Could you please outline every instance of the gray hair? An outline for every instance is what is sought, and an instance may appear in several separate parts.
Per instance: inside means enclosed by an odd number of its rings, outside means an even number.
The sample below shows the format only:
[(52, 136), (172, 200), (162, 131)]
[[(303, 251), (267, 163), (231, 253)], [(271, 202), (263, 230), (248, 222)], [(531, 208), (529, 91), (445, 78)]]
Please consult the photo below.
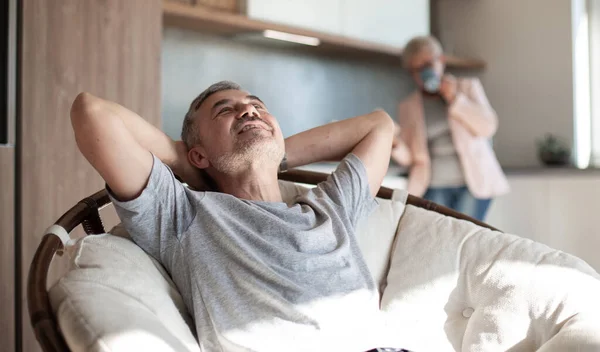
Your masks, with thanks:
[(404, 67), (407, 69), (411, 61), (416, 55), (425, 50), (429, 51), (435, 55), (442, 55), (443, 53), (442, 47), (439, 41), (435, 37), (431, 36), (419, 36), (410, 40), (405, 47), (402, 54), (402, 59)]
[(211, 85), (192, 101), (184, 119), (181, 134), (181, 138), (189, 149), (199, 143), (199, 134), (198, 125), (195, 120), (194, 115), (195, 113), (206, 99), (215, 93), (226, 90), (241, 90), (240, 84), (230, 81), (221, 81)]

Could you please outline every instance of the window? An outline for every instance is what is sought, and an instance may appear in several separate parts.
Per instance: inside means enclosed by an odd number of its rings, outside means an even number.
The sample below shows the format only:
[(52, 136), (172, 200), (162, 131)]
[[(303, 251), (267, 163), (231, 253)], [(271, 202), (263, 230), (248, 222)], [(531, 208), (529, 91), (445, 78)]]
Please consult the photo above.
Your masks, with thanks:
[(574, 106), (574, 119), (575, 141), (574, 160), (577, 167), (584, 168), (589, 166), (600, 167), (600, 0), (572, 0), (573, 66)]
[(600, 0), (588, 0), (589, 35), (589, 39), (590, 77), (590, 102), (591, 112), (590, 110), (591, 122), (592, 139), (591, 148), (591, 159), (592, 165), (600, 167)]

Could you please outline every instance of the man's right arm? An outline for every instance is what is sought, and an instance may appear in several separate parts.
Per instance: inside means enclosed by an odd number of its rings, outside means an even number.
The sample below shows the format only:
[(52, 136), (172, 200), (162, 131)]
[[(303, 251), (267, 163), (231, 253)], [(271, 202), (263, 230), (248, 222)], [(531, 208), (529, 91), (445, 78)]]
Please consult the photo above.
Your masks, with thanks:
[(155, 155), (176, 172), (186, 169), (185, 164), (189, 164), (187, 160), (187, 151), (183, 143), (176, 143), (158, 129), (133, 112), (115, 103), (104, 100), (87, 93), (80, 93), (74, 101), (71, 111), (71, 119), (78, 147), (82, 153), (103, 178), (117, 197), (121, 200), (129, 200), (138, 196), (145, 187), (152, 169), (153, 161), (151, 153)]

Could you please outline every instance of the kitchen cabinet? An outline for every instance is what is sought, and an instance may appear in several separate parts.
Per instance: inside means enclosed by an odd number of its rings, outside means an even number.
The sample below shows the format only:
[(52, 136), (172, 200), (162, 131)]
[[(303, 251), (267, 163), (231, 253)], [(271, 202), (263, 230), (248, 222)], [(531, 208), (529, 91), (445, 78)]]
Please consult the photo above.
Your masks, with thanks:
[[(318, 39), (319, 44), (315, 46), (309, 45), (300, 47), (306, 52), (321, 54), (348, 59), (364, 60), (373, 63), (400, 65), (402, 47), (382, 43), (384, 39), (391, 43), (403, 43), (414, 35), (426, 33), (426, 18), (414, 22), (420, 24), (424, 27), (413, 32), (405, 32), (403, 36), (398, 34), (404, 30), (390, 30), (391, 27), (400, 29), (400, 24), (409, 23), (409, 20), (387, 26), (357, 24), (352, 21), (364, 21), (356, 11), (346, 11), (346, 26), (348, 34), (342, 35), (342, 10), (335, 12), (335, 7), (330, 7), (331, 12), (339, 15), (324, 16), (323, 21), (311, 24), (314, 20), (305, 20), (314, 15), (310, 2), (295, 2), (292, 7), (298, 11), (281, 10), (288, 1), (280, 3), (276, 1), (273, 6), (279, 9), (278, 12), (267, 6), (271, 2), (264, 0), (250, 0), (250, 11), (254, 17), (225, 11), (218, 11), (210, 7), (186, 4), (172, 0), (163, 0), (163, 26), (168, 27), (178, 27), (227, 37), (254, 38), (253, 42), (257, 44), (256, 34), (268, 30)], [(446, 55), (446, 67), (460, 69), (483, 69), (487, 65), (483, 60)], [(373, 40), (353, 38), (349, 35), (368, 37)], [(303, 13), (299, 16), (290, 16), (289, 13)], [(284, 23), (293, 21), (295, 25)], [(395, 21), (395, 16), (388, 18)], [(327, 11), (320, 10), (321, 15)], [(414, 19), (419, 16), (408, 16)], [(342, 5), (345, 0), (339, 0)], [(339, 21), (333, 18), (338, 16)], [(382, 34), (375, 32), (380, 30)]]
[(429, 11), (429, 0), (343, 0), (341, 11), (341, 34), (346, 36), (396, 47), (401, 48), (413, 37), (419, 35), (428, 35), (430, 18)]
[(549, 197), (549, 179), (542, 177), (509, 177), (509, 182), (511, 189), (509, 194), (493, 199), (489, 212), (486, 219), (487, 223), (505, 232), (520, 235), (538, 241), (543, 240), (548, 231), (548, 222), (546, 208)]
[(341, 26), (341, 15), (340, 11), (343, 0), (329, 0), (325, 1), (319, 0), (247, 0), (246, 7), (246, 12), (247, 16), (253, 19), (289, 25), (323, 32), (333, 34), (340, 34)]
[(509, 175), (509, 182), (512, 190), (509, 194), (497, 198), (492, 203), (486, 222), (506, 232), (528, 238), (577, 256), (588, 262), (595, 270), (600, 271), (600, 256), (596, 253), (600, 245), (600, 235), (598, 231), (597, 220), (600, 209), (600, 171), (550, 170), (543, 173), (538, 173), (527, 175)]
[(311, 0), (247, 0), (247, 14), (249, 18), (305, 28), (391, 46), (401, 49), (412, 36), (429, 34), (429, 0), (331, 0), (327, 1)]

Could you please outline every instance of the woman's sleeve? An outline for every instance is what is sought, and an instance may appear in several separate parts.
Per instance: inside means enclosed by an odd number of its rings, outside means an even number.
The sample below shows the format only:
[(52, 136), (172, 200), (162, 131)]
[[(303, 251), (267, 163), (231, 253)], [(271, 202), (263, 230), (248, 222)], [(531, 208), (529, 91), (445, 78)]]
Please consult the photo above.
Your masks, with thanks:
[(473, 135), (490, 138), (496, 133), (498, 122), (496, 113), (489, 103), (481, 83), (479, 79), (475, 78), (469, 80), (467, 89), (461, 89), (460, 85), (455, 99), (449, 107), (449, 117), (459, 121), (469, 129)]

